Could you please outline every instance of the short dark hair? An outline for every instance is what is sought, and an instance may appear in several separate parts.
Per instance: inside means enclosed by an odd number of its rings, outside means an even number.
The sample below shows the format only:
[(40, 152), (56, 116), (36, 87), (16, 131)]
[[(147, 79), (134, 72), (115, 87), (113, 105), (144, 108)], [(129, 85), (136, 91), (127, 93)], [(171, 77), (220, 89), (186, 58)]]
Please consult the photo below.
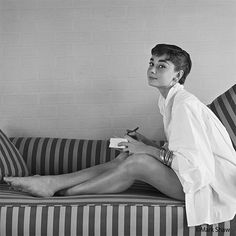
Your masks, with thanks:
[(180, 84), (184, 84), (185, 81), (187, 76), (190, 72), (192, 65), (191, 59), (189, 54), (186, 51), (175, 45), (163, 44), (157, 44), (153, 49), (152, 47), (151, 53), (152, 55), (157, 56), (167, 55), (168, 56), (167, 60), (171, 61), (175, 66), (175, 71), (179, 71), (182, 70), (185, 72), (179, 81)]

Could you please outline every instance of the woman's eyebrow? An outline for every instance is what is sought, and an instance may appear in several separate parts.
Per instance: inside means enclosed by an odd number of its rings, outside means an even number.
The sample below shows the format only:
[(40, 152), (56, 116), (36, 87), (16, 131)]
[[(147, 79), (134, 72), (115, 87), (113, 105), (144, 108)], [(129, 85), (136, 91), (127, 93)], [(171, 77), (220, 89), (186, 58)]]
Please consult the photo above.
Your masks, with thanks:
[(159, 61), (159, 62), (163, 62), (169, 64), (167, 60), (162, 59), (160, 60)]
[[(169, 64), (169, 62), (168, 61), (164, 59), (161, 59), (157, 62), (163, 62)], [(153, 58), (149, 58), (151, 59), (149, 60), (153, 62), (155, 60)]]

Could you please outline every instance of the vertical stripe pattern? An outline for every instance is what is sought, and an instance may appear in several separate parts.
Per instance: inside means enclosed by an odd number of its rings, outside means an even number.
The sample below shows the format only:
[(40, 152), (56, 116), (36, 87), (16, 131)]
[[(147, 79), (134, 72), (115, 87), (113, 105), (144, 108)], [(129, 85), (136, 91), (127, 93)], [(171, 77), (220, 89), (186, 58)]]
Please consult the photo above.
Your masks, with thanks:
[[(36, 174), (45, 175), (51, 174), (51, 175), (67, 173), (73, 172), (85, 168), (107, 162), (115, 158), (119, 153), (119, 151), (111, 150), (109, 147), (109, 140), (89, 140), (69, 139), (47, 138), (21, 138), (23, 137), (16, 138), (10, 138), (19, 151), (29, 170), (32, 175)], [(2, 163), (0, 161), (0, 167), (4, 165), (4, 169), (11, 169), (12, 164), (6, 161)], [(26, 174), (26, 169), (22, 173)]]
[[(179, 236), (211, 236), (233, 236), (236, 231), (235, 223), (236, 219), (230, 222), (226, 222), (210, 226), (205, 225), (186, 228), (183, 217), (183, 208), (172, 206), (155, 206), (127, 205), (121, 204), (118, 206), (106, 205), (99, 205), (90, 204), (82, 206), (73, 205), (69, 206), (14, 206), (6, 206), (0, 207), (0, 236), (36, 236), (40, 235), (51, 236), (113, 236), (119, 235), (126, 236), (168, 236), (172, 235)], [(214, 231), (210, 231), (211, 227)]]
[(3, 132), (4, 131), (0, 130), (0, 183), (4, 181), (1, 179), (5, 176), (28, 176), (29, 174), (28, 169), (24, 160), (17, 148), (15, 146)]
[(232, 141), (233, 145), (236, 151), (236, 84), (224, 93), (217, 97), (212, 103), (208, 105), (211, 110), (213, 111), (223, 124), (228, 132)]

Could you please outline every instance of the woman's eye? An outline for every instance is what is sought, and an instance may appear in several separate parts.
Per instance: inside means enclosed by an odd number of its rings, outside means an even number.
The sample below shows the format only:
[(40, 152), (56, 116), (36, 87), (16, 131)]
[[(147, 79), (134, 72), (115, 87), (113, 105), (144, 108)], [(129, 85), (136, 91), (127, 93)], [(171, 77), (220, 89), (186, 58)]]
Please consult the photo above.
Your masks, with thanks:
[(149, 62), (149, 66), (154, 66), (154, 63), (153, 62)]
[(166, 67), (163, 65), (159, 65), (158, 68), (162, 68), (161, 69)]

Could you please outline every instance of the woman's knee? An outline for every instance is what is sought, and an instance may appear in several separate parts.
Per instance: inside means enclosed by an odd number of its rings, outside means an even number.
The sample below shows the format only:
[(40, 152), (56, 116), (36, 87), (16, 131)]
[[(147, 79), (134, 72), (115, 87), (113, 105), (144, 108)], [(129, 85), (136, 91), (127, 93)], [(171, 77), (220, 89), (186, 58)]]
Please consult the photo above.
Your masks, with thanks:
[(128, 156), (124, 162), (123, 163), (124, 168), (125, 168), (129, 175), (137, 176), (138, 175), (142, 175), (142, 174), (144, 171), (154, 167), (153, 164), (155, 164), (155, 170), (160, 162), (159, 161), (152, 157), (146, 154), (134, 154), (129, 156)]

